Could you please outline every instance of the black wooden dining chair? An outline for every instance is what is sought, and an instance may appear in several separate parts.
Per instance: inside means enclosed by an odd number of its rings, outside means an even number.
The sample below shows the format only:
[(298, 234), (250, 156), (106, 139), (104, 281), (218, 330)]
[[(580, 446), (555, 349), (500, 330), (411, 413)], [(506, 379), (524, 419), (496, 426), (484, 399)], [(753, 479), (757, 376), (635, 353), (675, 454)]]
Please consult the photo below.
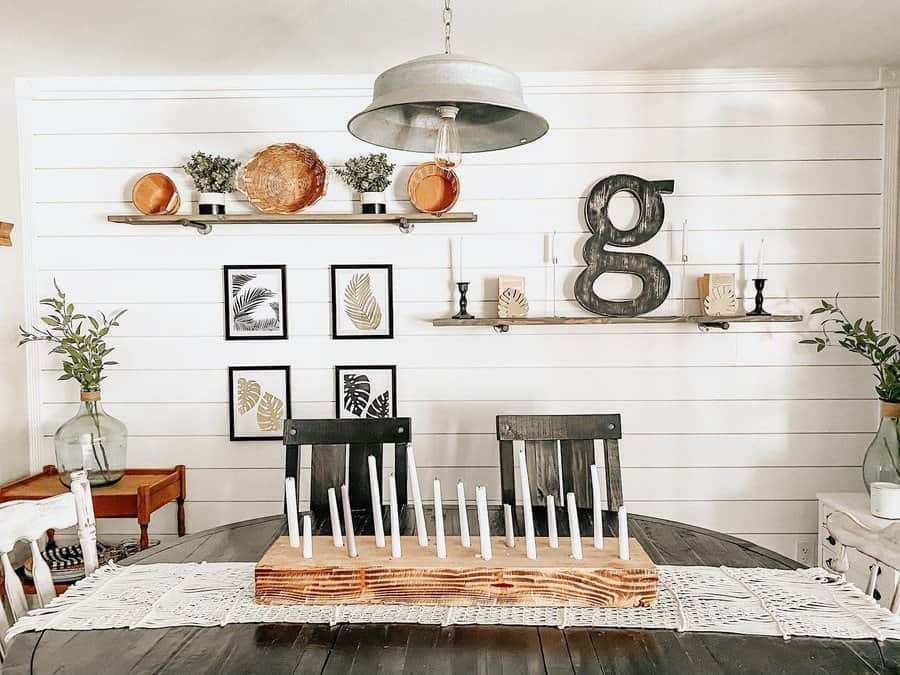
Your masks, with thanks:
[[(311, 445), (310, 510), (320, 519), (326, 517), (329, 511), (328, 489), (334, 486), (340, 503), (340, 486), (346, 482), (353, 510), (371, 510), (371, 495), (368, 468), (368, 455), (375, 456), (379, 477), (383, 473), (383, 444), (395, 444), (394, 470), (397, 486), (398, 505), (405, 505), (407, 498), (407, 446), (411, 438), (411, 418), (388, 418), (384, 419), (290, 419), (285, 421), (283, 439), (286, 449), (285, 478), (293, 477), (299, 488), (300, 445)], [(387, 497), (382, 490), (382, 501)]]
[[(500, 415), (496, 417), (500, 456), (502, 502), (515, 506), (517, 480), (514, 459), (514, 441), (524, 441), (532, 502), (536, 506), (543, 506), (548, 493), (554, 495), (558, 502), (561, 495), (574, 491), (577, 507), (584, 508), (592, 506), (592, 495), (590, 465), (595, 463), (594, 440), (603, 440), (605, 459), (607, 510), (617, 510), (623, 503), (618, 441), (621, 437), (621, 419), (619, 414), (598, 414), (594, 415)], [(564, 484), (560, 491), (560, 475)], [(565, 504), (556, 503), (564, 509)]]

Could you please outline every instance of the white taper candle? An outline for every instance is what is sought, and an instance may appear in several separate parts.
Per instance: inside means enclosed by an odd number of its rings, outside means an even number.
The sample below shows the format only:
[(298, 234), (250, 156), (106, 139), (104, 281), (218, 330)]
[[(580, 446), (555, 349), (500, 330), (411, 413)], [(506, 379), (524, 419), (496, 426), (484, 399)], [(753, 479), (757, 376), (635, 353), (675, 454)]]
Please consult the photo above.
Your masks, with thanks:
[(295, 478), (291, 477), (285, 478), (285, 494), (289, 541), (292, 548), (300, 548), (300, 535), (299, 528), (297, 499)]
[(375, 543), (376, 547), (381, 548), (385, 547), (385, 539), (383, 521), (382, 505), (380, 489), (380, 478), (378, 474), (377, 462), (374, 456), (368, 455), (368, 466), (372, 507), (372, 514), (375, 536)]
[(308, 514), (304, 514), (303, 519), (303, 558), (308, 559), (312, 558), (313, 552), (312, 541), (312, 533), (311, 516)]
[(570, 492), (566, 495), (572, 557), (577, 560), (581, 560), (583, 558), (578, 515), (574, 492)]
[(619, 558), (622, 560), (630, 560), (629, 545), (629, 541), (626, 506), (622, 505), (618, 511), (618, 530)]
[(512, 513), (512, 507), (508, 504), (503, 504), (504, 516), (504, 520), (506, 544), (508, 548), (514, 548), (515, 544)]
[(529, 559), (536, 559), (536, 549), (531, 497), (527, 465), (526, 454), (524, 449), (519, 451), (519, 465), (520, 487), (522, 495), (526, 550), (526, 557)]
[(328, 495), (330, 517), (334, 547), (343, 547), (343, 540), (335, 490), (334, 488), (328, 488)]
[(354, 558), (358, 555), (356, 546), (352, 515), (348, 486), (344, 483), (341, 487), (344, 522), (346, 532), (348, 557)]
[(756, 278), (761, 279), (765, 279), (765, 248), (766, 242), (765, 238), (761, 239), (758, 251), (757, 270)]
[(402, 557), (399, 522), (398, 500), (397, 496), (396, 481), (394, 474), (390, 474), (389, 479), (390, 532), (391, 536), (391, 552), (392, 557), (398, 559)]
[(555, 499), (553, 495), (547, 495), (546, 499), (547, 511), (548, 535), (549, 548), (558, 548), (559, 546), (556, 513)]
[(434, 511), (437, 557), (442, 559), (446, 557), (446, 545), (444, 527), (443, 509), (440, 479), (434, 479), (433, 487), (434, 491)]
[(594, 547), (598, 549), (602, 549), (604, 545), (603, 532), (603, 521), (602, 500), (598, 468), (595, 464), (591, 464), (590, 469), (592, 492), (593, 518), (593, 533)]
[(457, 484), (457, 492), (460, 536), (461, 540), (461, 545), (466, 548), (470, 548), (471, 544), (466, 501), (465, 496), (464, 483), (460, 480)]
[(418, 537), (419, 545), (426, 548), (428, 541), (424, 514), (421, 497), (414, 452), (412, 444), (409, 444), (407, 448), (407, 468), (409, 473), (416, 526), (416, 532)]
[(476, 499), (479, 529), (480, 542), (482, 559), (486, 561), (490, 560), (492, 556), (489, 521), (486, 494), (484, 486), (476, 486)]

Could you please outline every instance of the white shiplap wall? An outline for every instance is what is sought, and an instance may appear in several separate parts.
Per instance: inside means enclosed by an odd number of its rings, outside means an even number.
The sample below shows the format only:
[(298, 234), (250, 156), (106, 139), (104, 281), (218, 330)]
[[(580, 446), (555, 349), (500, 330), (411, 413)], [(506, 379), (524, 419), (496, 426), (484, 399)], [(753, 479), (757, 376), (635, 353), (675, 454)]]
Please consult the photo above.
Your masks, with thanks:
[[(332, 165), (368, 148), (344, 131), (347, 118), (368, 103), (370, 77), (56, 79), (19, 82), (25, 218), (32, 237), (25, 250), (30, 313), (55, 276), (73, 299), (90, 309), (130, 308), (115, 342), (119, 362), (103, 391), (109, 410), (130, 426), (130, 466), (188, 465), (187, 528), (194, 531), (230, 521), (279, 512), (284, 453), (280, 444), (228, 442), (226, 367), (235, 364), (290, 364), (293, 369), (294, 417), (333, 416), (333, 364), (381, 363), (398, 365), (399, 414), (412, 416), (421, 478), (478, 480), (500, 497), (493, 417), (499, 413), (622, 412), (625, 436), (621, 445), (625, 498), (634, 512), (667, 517), (747, 537), (793, 556), (797, 537), (816, 532), (815, 492), (859, 489), (861, 457), (877, 418), (869, 370), (839, 352), (817, 355), (796, 341), (816, 323), (735, 326), (729, 331), (704, 334), (689, 326), (522, 327), (500, 337), (488, 329), (433, 328), (429, 319), (452, 313), (448, 236), (464, 234), (473, 310), (478, 316), (495, 313), (497, 273), (525, 274), (533, 314), (549, 313), (553, 297), (562, 315), (583, 314), (572, 297), (585, 235), (582, 202), (594, 181), (616, 172), (676, 181), (663, 231), (644, 248), (670, 265), (673, 292), (659, 313), (697, 312), (696, 276), (708, 271), (734, 271), (747, 304), (759, 239), (767, 238), (769, 311), (809, 313), (819, 297), (841, 292), (847, 312), (876, 318), (880, 313), (884, 92), (870, 73), (852, 71), (837, 80), (788, 72), (768, 79), (744, 74), (547, 74), (526, 77), (528, 102), (551, 120), (551, 133), (529, 146), (467, 158), (460, 172), (463, 190), (457, 209), (479, 212), (477, 224), (420, 225), (408, 237), (387, 226), (221, 226), (208, 238), (180, 228), (133, 227), (105, 222), (108, 213), (130, 212), (130, 186), (145, 171), (164, 170), (176, 180), (186, 203), (193, 193), (178, 166), (195, 149), (247, 158), (271, 142), (296, 141), (313, 147)], [(288, 265), (291, 339), (283, 342), (224, 342), (221, 266), (281, 262)], [(391, 341), (332, 341), (329, 337), (329, 274), (330, 263), (393, 263), (397, 338)], [(58, 362), (37, 350), (30, 354), (35, 465), (52, 462), (52, 433), (72, 412), (77, 389), (56, 381)], [(404, 179), (422, 156), (393, 152), (398, 167), (391, 210), (409, 209)], [(561, 264), (556, 287), (544, 262), (543, 233), (556, 230)], [(353, 209), (351, 193), (333, 176), (322, 211)], [(691, 222), (690, 264), (681, 276), (679, 227), (685, 217)], [(154, 535), (172, 535), (175, 519), (169, 508), (151, 524)], [(103, 523), (106, 533), (131, 532), (131, 522)], [(249, 212), (249, 205), (235, 195), (228, 211)]]

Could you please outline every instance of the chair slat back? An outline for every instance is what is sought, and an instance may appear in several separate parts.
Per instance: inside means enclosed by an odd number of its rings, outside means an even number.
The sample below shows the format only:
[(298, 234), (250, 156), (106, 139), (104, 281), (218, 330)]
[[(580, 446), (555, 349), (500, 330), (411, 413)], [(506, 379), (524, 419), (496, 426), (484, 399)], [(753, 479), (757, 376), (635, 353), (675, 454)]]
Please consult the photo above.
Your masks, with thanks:
[[(298, 419), (285, 421), (284, 443), (286, 447), (285, 478), (294, 477), (299, 489), (299, 470), (300, 446), (311, 445), (310, 510), (319, 514), (328, 513), (328, 488), (335, 487), (340, 502), (340, 485), (347, 483), (352, 507), (371, 509), (371, 496), (368, 472), (368, 455), (374, 456), (380, 477), (383, 469), (383, 444), (395, 445), (394, 473), (397, 481), (398, 502), (405, 505), (407, 494), (406, 459), (407, 446), (411, 438), (411, 418), (388, 418), (383, 419)], [(382, 488), (382, 499), (386, 499), (386, 493)]]
[(602, 440), (604, 448), (608, 508), (615, 511), (623, 503), (618, 441), (621, 437), (621, 420), (619, 414), (600, 414), (596, 415), (501, 415), (496, 418), (500, 457), (502, 500), (506, 504), (516, 504), (515, 441), (524, 441), (532, 503), (541, 505), (549, 493), (558, 496), (574, 491), (578, 507), (592, 506), (592, 495), (589, 466), (594, 463), (594, 440)]
[[(57, 595), (50, 570), (40, 553), (38, 541), (50, 529), (57, 530), (77, 526), (80, 541), (85, 559), (85, 573), (89, 574), (96, 570), (97, 564), (96, 536), (93, 524), (93, 509), (89, 484), (85, 472), (72, 472), (72, 491), (41, 500), (9, 502), (0, 506), (0, 563), (3, 569), (5, 588), (12, 616), (15, 621), (28, 612), (27, 600), (21, 583), (13, 568), (9, 557), (17, 541), (25, 540), (29, 542), (32, 555), (32, 574), (39, 606), (44, 607)], [(87, 518), (90, 513), (90, 526)]]

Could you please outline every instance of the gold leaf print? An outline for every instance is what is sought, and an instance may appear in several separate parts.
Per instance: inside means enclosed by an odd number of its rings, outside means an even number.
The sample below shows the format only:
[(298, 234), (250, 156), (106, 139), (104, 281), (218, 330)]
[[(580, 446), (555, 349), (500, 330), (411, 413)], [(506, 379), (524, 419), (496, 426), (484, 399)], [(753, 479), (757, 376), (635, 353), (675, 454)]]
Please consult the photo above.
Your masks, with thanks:
[(358, 330), (376, 330), (382, 322), (382, 313), (376, 299), (371, 290), (371, 282), (369, 273), (355, 274), (351, 279), (344, 292), (345, 312)]
[(270, 393), (266, 392), (259, 404), (257, 411), (257, 423), (260, 430), (265, 431), (280, 431), (283, 427), (283, 404), (282, 400)]
[(259, 401), (261, 388), (259, 383), (253, 380), (242, 378), (238, 378), (238, 409), (240, 414), (243, 415), (250, 411)]
[(498, 313), (501, 318), (514, 318), (527, 316), (529, 310), (529, 306), (525, 295), (517, 289), (512, 288), (508, 288), (504, 290), (499, 299), (498, 308)]

